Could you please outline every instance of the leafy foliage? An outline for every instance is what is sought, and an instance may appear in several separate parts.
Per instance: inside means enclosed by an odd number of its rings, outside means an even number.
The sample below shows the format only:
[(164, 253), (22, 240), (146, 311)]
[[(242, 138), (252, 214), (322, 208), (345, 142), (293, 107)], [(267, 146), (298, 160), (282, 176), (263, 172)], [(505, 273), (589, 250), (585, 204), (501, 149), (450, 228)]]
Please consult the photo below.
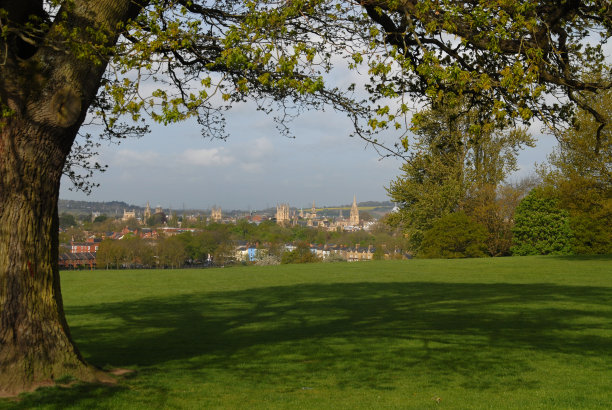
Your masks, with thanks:
[(608, 254), (612, 253), (612, 231), (610, 218), (604, 219), (599, 215), (590, 215), (586, 213), (580, 213), (570, 217), (570, 226), (573, 234), (572, 241), (572, 251), (576, 254)]
[(164, 238), (160, 238), (157, 243), (157, 253), (160, 266), (172, 268), (178, 268), (182, 266), (187, 257), (187, 253), (183, 244), (180, 239), (174, 236)]
[(484, 226), (473, 221), (464, 212), (456, 212), (444, 216), (437, 220), (430, 229), (425, 232), (418, 256), (426, 258), (455, 258), (482, 257), (486, 256), (486, 246), (487, 232)]
[[(24, 58), (25, 48), (65, 49), (87, 64), (109, 64), (98, 92), (90, 107), (90, 125), (103, 126), (102, 139), (116, 140), (149, 132), (145, 123), (147, 118), (165, 124), (196, 118), (206, 136), (226, 138), (222, 111), (250, 99), (265, 113), (274, 111), (281, 130), (287, 133), (286, 122), (306, 108), (322, 109), (328, 106), (346, 113), (353, 120), (355, 133), (388, 153), (403, 155), (411, 139), (411, 127), (420, 127), (418, 116), (410, 117), (418, 105), (427, 109), (451, 101), (466, 101), (469, 106), (489, 107), (492, 115), (481, 126), (489, 126), (498, 121), (528, 121), (537, 116), (559, 134), (571, 121), (574, 107), (585, 108), (600, 126), (608, 121), (585, 94), (607, 89), (611, 81), (602, 75), (609, 69), (602, 46), (610, 36), (610, 5), (604, 1), (579, 1), (560, 5), (554, 1), (501, 2), (492, 0), (399, 2), (395, 1), (367, 1), (351, 3), (328, 0), (280, 2), (274, 0), (230, 1), (158, 0), (132, 5), (128, 17), (112, 28), (99, 21), (85, 26), (70, 18), (81, 2), (23, 2), (30, 12), (17, 12), (7, 5), (3, 18), (4, 59), (13, 53)], [(92, 189), (82, 178), (105, 167), (94, 160), (96, 144), (86, 132), (81, 143), (76, 144), (65, 171), (81, 189)], [(354, 97), (355, 84), (334, 85), (327, 75), (334, 66), (340, 66), (343, 58), (348, 69), (369, 73), (369, 103)], [(385, 129), (400, 130), (401, 140), (395, 148), (381, 145), (375, 134)], [(76, 166), (83, 166), (83, 174), (76, 173)], [(549, 96), (560, 96), (553, 105)]]
[[(568, 211), (571, 217), (570, 222), (574, 235), (572, 242), (573, 251), (577, 253), (594, 254), (612, 252), (612, 167), (612, 132), (607, 127), (598, 132), (599, 125), (588, 112), (581, 110), (577, 114), (572, 128), (559, 139), (559, 145), (549, 157), (549, 167), (541, 170), (545, 183), (558, 199), (560, 206)], [(612, 118), (612, 93), (608, 91), (601, 96), (591, 96), (592, 102), (606, 118)]]
[[(366, 1), (361, 3), (381, 31), (371, 28), (372, 38), (368, 64), (372, 80), (369, 88), (375, 100), (381, 102), (378, 119), (370, 121), (373, 128), (402, 127), (400, 119), (411, 109), (405, 95), (419, 99), (425, 103), (434, 103), (454, 98), (467, 100), (469, 104), (490, 107), (494, 118), (529, 122), (535, 115), (556, 133), (560, 133), (571, 123), (574, 107), (589, 107), (598, 124), (608, 123), (583, 95), (584, 91), (598, 92), (608, 88), (611, 80), (605, 76), (593, 77), (591, 73), (605, 73), (610, 69), (602, 47), (610, 36), (611, 24), (610, 4), (606, 1), (559, 2), (550, 0), (534, 0), (517, 2), (492, 0), (454, 1)], [(385, 99), (396, 99), (400, 103), (384, 105)], [(409, 142), (410, 136), (406, 133), (403, 143)]]
[(113, 268), (118, 269), (121, 263), (124, 258), (125, 252), (121, 244), (116, 241), (110, 239), (106, 239), (101, 242), (96, 254), (97, 264), (98, 268)]
[(155, 244), (148, 240), (144, 240), (137, 236), (133, 236), (118, 240), (106, 239), (101, 242), (96, 255), (98, 269), (107, 269), (112, 268), (116, 269), (134, 267), (152, 267), (156, 266), (156, 251)]
[(569, 215), (567, 211), (560, 208), (558, 200), (545, 194), (542, 189), (533, 189), (521, 202), (515, 211), (515, 224), (513, 229), (515, 245), (511, 248), (514, 255), (545, 255), (549, 254), (556, 255), (570, 254), (572, 234), (570, 226)]
[(283, 253), (281, 260), (281, 264), (304, 263), (312, 263), (321, 261), (313, 252), (311, 252), (309, 243), (305, 242), (301, 242), (297, 244), (295, 249), (291, 251)]
[(226, 138), (223, 112), (236, 104), (249, 100), (266, 113), (274, 113), (281, 132), (288, 133), (285, 123), (306, 108), (322, 109), (328, 105), (354, 116), (361, 108), (345, 91), (324, 86), (323, 75), (331, 69), (331, 46), (341, 47), (351, 40), (358, 28), (348, 23), (356, 14), (343, 7), (347, 15), (338, 14), (332, 18), (333, 5), (328, 1), (280, 2), (266, 0), (244, 1), (233, 0), (220, 2), (174, 0), (170, 1), (150, 1), (136, 17), (121, 26), (122, 35), (113, 52), (100, 91), (91, 111), (105, 128), (104, 138), (122, 137), (128, 131), (137, 133), (143, 129), (126, 128), (124, 118), (142, 125), (148, 117), (164, 125), (195, 118), (201, 126), (204, 137)]
[[(128, 136), (141, 136), (148, 132), (147, 118), (165, 124), (191, 119), (197, 120), (206, 136), (225, 138), (223, 112), (234, 105), (251, 99), (264, 112), (274, 112), (282, 132), (288, 133), (286, 123), (306, 108), (322, 109), (330, 106), (347, 114), (353, 120), (355, 133), (386, 153), (404, 155), (411, 146), (411, 129), (422, 127), (416, 105), (430, 109), (442, 104), (465, 102), (471, 107), (488, 107), (491, 115), (476, 125), (487, 128), (501, 121), (529, 121), (536, 115), (558, 135), (571, 124), (573, 109), (578, 106), (594, 118), (598, 137), (607, 119), (589, 96), (609, 88), (608, 67), (602, 47), (610, 36), (610, 5), (603, 1), (563, 3), (547, 0), (521, 2), (477, 1), (365, 1), (353, 4), (331, 0), (279, 2), (275, 0), (227, 1), (156, 0), (140, 4), (123, 2), (131, 8), (125, 19), (111, 28), (102, 21), (83, 25), (72, 15), (82, 2), (29, 1), (18, 7), (3, 4), (2, 57), (30, 58), (37, 49), (65, 49), (80, 61), (92, 65), (108, 65), (96, 96), (89, 106), (89, 125), (102, 126), (101, 138), (118, 141)], [(86, 178), (106, 168), (94, 158), (98, 143), (85, 131), (67, 160), (65, 171), (79, 189), (90, 191), (95, 185)], [(361, 101), (352, 94), (355, 84), (333, 84), (327, 74), (344, 59), (349, 70), (368, 71), (370, 102)], [(386, 129), (398, 130), (401, 138), (395, 148), (381, 144), (375, 134)], [(549, 96), (560, 96), (553, 105)], [(1, 102), (7, 113), (13, 109)]]
[(487, 184), (471, 194), (465, 201), (463, 209), (473, 220), (483, 225), (487, 231), (487, 253), (491, 256), (506, 256), (511, 254), (511, 247), (513, 243), (512, 229), (514, 225), (514, 212), (520, 201), (528, 192), (521, 184), (517, 184), (513, 185), (505, 184), (498, 186)]
[[(405, 228), (414, 250), (418, 250), (425, 232), (432, 227), (436, 220), (461, 209), (477, 208), (476, 202), (489, 201), (495, 197), (498, 185), (502, 182), (509, 172), (516, 170), (516, 159), (519, 148), (532, 145), (532, 138), (523, 129), (507, 129), (504, 122), (499, 122), (496, 127), (489, 125), (490, 111), (483, 109), (472, 109), (464, 104), (439, 106), (418, 116), (415, 141), (410, 147), (411, 155), (402, 166), (403, 175), (391, 183), (388, 191), (393, 201), (400, 205), (400, 211), (390, 218), (391, 223)], [(492, 230), (492, 235), (497, 235), (492, 224), (488, 224)]]
[(76, 219), (75, 219), (74, 215), (65, 212), (60, 215), (59, 216), (59, 226), (64, 229), (66, 228), (73, 227), (77, 225)]

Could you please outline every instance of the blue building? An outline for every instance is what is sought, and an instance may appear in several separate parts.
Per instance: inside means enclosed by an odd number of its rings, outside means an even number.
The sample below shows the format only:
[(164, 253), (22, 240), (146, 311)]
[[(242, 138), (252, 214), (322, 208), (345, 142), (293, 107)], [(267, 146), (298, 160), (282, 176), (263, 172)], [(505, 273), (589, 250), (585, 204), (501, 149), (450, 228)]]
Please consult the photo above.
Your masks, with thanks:
[(257, 260), (257, 253), (258, 249), (252, 246), (247, 249), (248, 261), (252, 262)]

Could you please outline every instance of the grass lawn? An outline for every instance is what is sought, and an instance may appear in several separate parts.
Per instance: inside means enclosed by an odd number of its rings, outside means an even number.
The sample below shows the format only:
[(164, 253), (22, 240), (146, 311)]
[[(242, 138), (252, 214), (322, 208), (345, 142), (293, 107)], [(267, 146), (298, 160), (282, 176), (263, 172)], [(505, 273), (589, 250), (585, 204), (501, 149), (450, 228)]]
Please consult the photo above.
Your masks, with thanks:
[(80, 385), (70, 388), (47, 388), (21, 397), (20, 401), (0, 400), (0, 408), (87, 408), (130, 409), (171, 408), (204, 409), (218, 408), (355, 409), (397, 408), (402, 409), (543, 409), (612, 408), (612, 257), (531, 257), (461, 260), (419, 260), (191, 270), (62, 272), (62, 284), (67, 316), (74, 338), (87, 360), (103, 368), (127, 368), (136, 370), (114, 386)]

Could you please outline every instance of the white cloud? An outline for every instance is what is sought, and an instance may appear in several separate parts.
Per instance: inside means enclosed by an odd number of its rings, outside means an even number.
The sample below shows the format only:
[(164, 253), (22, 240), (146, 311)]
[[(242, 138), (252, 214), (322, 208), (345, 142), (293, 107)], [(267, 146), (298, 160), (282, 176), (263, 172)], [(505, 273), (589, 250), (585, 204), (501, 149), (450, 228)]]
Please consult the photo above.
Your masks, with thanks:
[(211, 148), (209, 149), (190, 149), (186, 150), (180, 155), (180, 159), (186, 163), (198, 166), (224, 166), (232, 163), (236, 160), (233, 156), (225, 154), (223, 148)]
[(249, 151), (249, 157), (259, 159), (268, 156), (273, 155), (274, 151), (274, 146), (268, 137), (262, 137), (256, 139), (253, 143)]
[(120, 150), (116, 154), (112, 161), (115, 164), (120, 164), (125, 167), (135, 166), (152, 165), (158, 161), (160, 157), (159, 153), (151, 151)]

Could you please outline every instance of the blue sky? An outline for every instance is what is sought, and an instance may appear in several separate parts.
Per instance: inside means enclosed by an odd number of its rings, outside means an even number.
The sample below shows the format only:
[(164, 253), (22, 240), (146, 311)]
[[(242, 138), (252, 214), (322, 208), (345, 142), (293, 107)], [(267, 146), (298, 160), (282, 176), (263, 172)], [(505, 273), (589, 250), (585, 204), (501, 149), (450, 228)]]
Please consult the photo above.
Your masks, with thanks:
[[(99, 160), (109, 165), (108, 172), (94, 176), (99, 185), (89, 197), (82, 193), (69, 191), (70, 181), (63, 179), (60, 197), (66, 199), (101, 201), (121, 200), (131, 204), (143, 206), (148, 201), (154, 206), (177, 209), (186, 208), (208, 209), (214, 205), (227, 209), (258, 210), (284, 202), (297, 207), (308, 207), (314, 200), (318, 206), (350, 204), (354, 195), (361, 201), (372, 200), (381, 201), (388, 200), (384, 186), (399, 175), (400, 160), (391, 158), (381, 159), (376, 151), (357, 138), (350, 138), (351, 124), (343, 115), (332, 112), (306, 112), (291, 124), (296, 138), (292, 139), (280, 135), (271, 117), (256, 111), (249, 104), (243, 104), (232, 109), (227, 116), (227, 128), (230, 138), (225, 141), (203, 138), (198, 124), (186, 123), (165, 127), (158, 125), (152, 126), (152, 133), (140, 139), (127, 140), (118, 145), (105, 145), (101, 148)], [(521, 170), (514, 178), (526, 175), (533, 169), (534, 161), (543, 162), (555, 143), (553, 137), (543, 137), (537, 148), (525, 150), (520, 157)]]

